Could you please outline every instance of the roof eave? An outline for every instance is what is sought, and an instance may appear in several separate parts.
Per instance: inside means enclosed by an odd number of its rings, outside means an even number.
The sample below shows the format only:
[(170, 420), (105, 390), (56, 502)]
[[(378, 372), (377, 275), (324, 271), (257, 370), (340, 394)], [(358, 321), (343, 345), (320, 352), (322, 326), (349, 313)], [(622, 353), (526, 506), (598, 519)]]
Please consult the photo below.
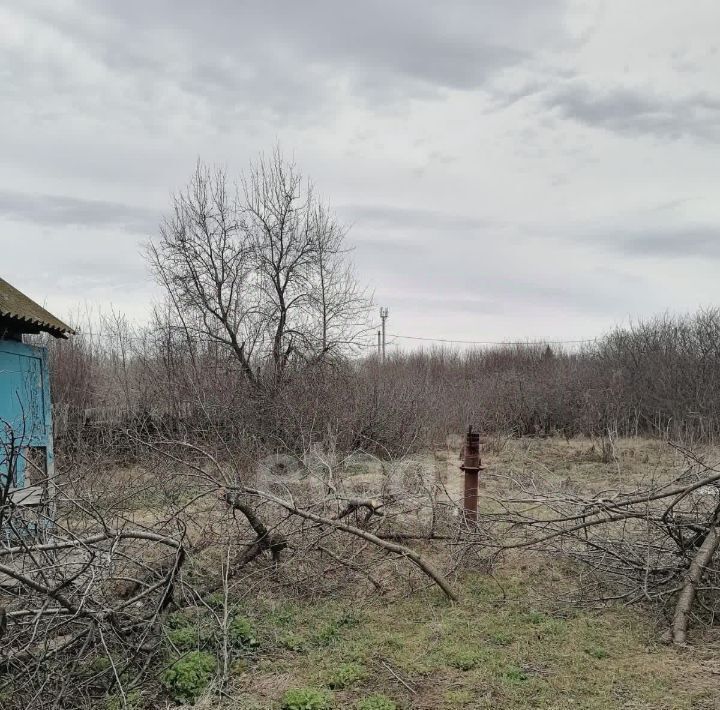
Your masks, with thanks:
[[(76, 331), (60, 321), (56, 324), (51, 324), (41, 320), (28, 317), (5, 311), (0, 311), (0, 318), (4, 318), (25, 326), (30, 325), (37, 328), (37, 333), (42, 332), (47, 332), (54, 337), (66, 339), (70, 335), (76, 335)], [(58, 327), (59, 324), (63, 327)]]

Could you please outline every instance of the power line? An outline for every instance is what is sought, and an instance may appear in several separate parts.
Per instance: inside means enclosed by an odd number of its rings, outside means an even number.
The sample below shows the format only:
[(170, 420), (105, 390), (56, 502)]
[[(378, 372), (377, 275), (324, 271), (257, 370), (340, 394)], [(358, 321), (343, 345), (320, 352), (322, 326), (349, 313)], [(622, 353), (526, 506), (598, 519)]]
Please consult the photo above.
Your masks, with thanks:
[[(577, 344), (597, 342), (597, 338), (570, 340), (548, 340), (540, 338), (535, 340), (513, 341), (485, 341), (427, 337), (387, 333), (389, 337), (409, 340), (455, 344), (486, 345), (521, 345), (544, 344)], [(150, 339), (146, 336), (137, 336), (85, 330), (79, 330), (75, 336), (88, 336), (94, 338), (107, 338), (115, 340), (138, 341), (145, 341)], [(197, 342), (216, 344), (223, 344), (222, 340), (206, 337), (191, 338)], [(359, 346), (377, 349), (377, 343), (371, 343)], [(157, 332), (156, 337), (163, 337), (168, 335), (167, 331), (161, 334)], [(174, 331), (173, 336), (182, 331)]]
[(596, 342), (598, 338), (573, 340), (545, 340), (545, 339), (518, 341), (488, 341), (460, 340), (441, 338), (433, 338), (427, 337), (396, 334), (390, 333), (391, 337), (414, 340), (455, 344), (497, 345), (518, 345), (541, 344), (575, 344)]
[[(161, 333), (150, 334), (146, 336), (120, 335), (116, 333), (85, 330), (77, 330), (72, 337), (76, 339), (85, 337), (98, 340), (103, 339), (118, 342), (126, 341), (136, 343), (138, 342), (151, 344), (168, 336), (167, 330)], [(206, 337), (200, 337), (192, 335), (189, 339), (194, 343), (200, 343), (220, 346), (227, 345), (226, 341), (214, 338)], [(379, 351), (377, 344), (373, 342), (367, 343), (358, 342), (351, 345), (355, 349), (370, 349)], [(180, 336), (184, 341), (185, 335), (182, 330), (178, 330), (171, 333), (174, 336)], [(394, 341), (389, 341), (388, 345), (395, 345)]]

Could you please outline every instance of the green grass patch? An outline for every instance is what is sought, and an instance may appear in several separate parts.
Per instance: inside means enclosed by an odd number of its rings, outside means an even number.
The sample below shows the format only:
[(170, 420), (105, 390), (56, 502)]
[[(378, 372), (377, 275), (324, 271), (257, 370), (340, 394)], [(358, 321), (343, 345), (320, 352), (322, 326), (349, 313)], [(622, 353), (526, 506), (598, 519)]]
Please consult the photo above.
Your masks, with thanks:
[[(252, 701), (262, 708), (346, 708), (354, 710), (390, 710), (418, 706), (454, 709), (500, 707), (518, 710), (533, 708), (572, 707), (581, 710), (602, 710), (613, 707), (667, 710), (696, 710), (712, 682), (695, 661), (684, 656), (680, 664), (676, 650), (656, 644), (657, 630), (640, 609), (610, 608), (600, 611), (565, 608), (555, 600), (535, 595), (528, 581), (515, 573), (494, 579), (475, 574), (458, 583), (462, 602), (451, 605), (435, 590), (428, 590), (400, 600), (364, 605), (360, 612), (352, 601), (324, 600), (309, 602), (258, 599), (233, 606), (228, 632), (232, 632), (234, 659), (244, 661), (236, 676), (243, 676), (243, 688), (253, 688)], [(195, 612), (172, 618), (170, 633), (196, 629), (184, 644), (190, 653), (204, 650)], [(191, 679), (189, 697), (207, 678)], [(178, 686), (176, 681), (172, 693), (179, 698)]]
[(309, 687), (288, 690), (284, 695), (282, 701), (282, 706), (283, 710), (330, 710), (332, 707), (332, 695), (325, 690)]
[(348, 663), (343, 663), (334, 668), (327, 674), (326, 681), (326, 685), (333, 690), (341, 690), (351, 686), (366, 678), (368, 674), (364, 665), (356, 662), (350, 662)]
[(217, 664), (215, 657), (207, 652), (199, 651), (193, 651), (179, 658), (168, 667), (163, 675), (163, 682), (172, 696), (176, 701), (193, 704), (204, 690), (209, 686), (216, 674)]

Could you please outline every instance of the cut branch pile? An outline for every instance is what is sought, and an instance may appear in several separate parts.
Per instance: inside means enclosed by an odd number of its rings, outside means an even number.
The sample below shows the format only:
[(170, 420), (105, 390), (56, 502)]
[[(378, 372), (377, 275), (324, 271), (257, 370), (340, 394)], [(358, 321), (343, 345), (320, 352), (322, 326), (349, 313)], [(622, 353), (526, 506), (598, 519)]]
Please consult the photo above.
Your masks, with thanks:
[(503, 511), (484, 515), (485, 523), (494, 526), (497, 549), (504, 551), (527, 548), (575, 559), (585, 565), (595, 583), (591, 586), (586, 578), (583, 585), (585, 595), (593, 588), (603, 600), (621, 600), (626, 603), (650, 602), (673, 606), (671, 627), (668, 640), (681, 645), (686, 643), (689, 624), (692, 619), (712, 618), (720, 607), (720, 569), (715, 558), (720, 542), (720, 469), (717, 464), (709, 464), (689, 451), (676, 447), (684, 454), (687, 464), (683, 473), (673, 480), (650, 485), (646, 488), (585, 498), (548, 489), (535, 481), (531, 487), (513, 480), (512, 484), (522, 495), (494, 501)]

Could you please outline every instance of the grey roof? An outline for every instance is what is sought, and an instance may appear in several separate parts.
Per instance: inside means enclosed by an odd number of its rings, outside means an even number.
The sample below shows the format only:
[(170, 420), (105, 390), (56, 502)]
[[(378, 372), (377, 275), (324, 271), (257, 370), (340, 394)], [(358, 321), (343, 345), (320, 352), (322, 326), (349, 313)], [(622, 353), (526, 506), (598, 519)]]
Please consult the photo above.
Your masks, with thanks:
[(64, 337), (75, 332), (72, 328), (54, 316), (41, 306), (0, 277), (0, 318), (12, 321), (21, 331), (30, 333), (47, 332), (56, 337)]

